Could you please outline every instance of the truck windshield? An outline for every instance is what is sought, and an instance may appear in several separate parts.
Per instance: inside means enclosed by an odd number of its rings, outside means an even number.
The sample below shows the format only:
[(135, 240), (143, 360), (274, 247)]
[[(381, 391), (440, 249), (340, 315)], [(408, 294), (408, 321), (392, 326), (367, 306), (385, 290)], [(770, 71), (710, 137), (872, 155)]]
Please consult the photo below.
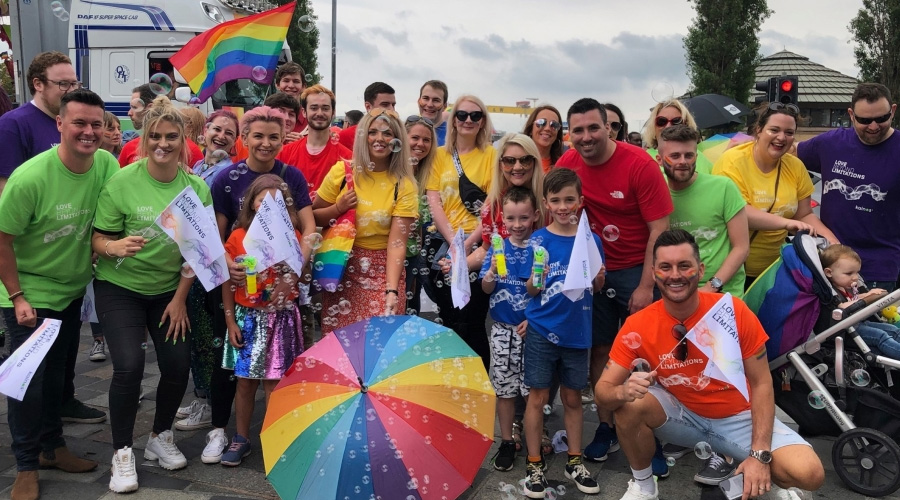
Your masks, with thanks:
[(238, 79), (226, 83), (219, 88), (212, 97), (213, 105), (214, 109), (219, 109), (225, 106), (238, 106), (248, 109), (263, 105), (264, 100), (272, 91), (271, 86), (261, 85), (249, 79)]

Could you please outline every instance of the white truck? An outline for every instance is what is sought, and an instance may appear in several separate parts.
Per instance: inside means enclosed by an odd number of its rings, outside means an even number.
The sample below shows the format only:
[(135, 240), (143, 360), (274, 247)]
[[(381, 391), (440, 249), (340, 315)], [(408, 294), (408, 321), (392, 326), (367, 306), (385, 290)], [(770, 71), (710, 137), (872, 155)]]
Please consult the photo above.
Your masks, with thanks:
[[(15, 101), (21, 104), (31, 99), (25, 79), (30, 61), (40, 52), (54, 50), (68, 54), (83, 85), (99, 94), (106, 103), (106, 109), (120, 117), (124, 129), (131, 128), (127, 115), (133, 88), (148, 81), (153, 74), (165, 73), (184, 84), (168, 60), (192, 38), (220, 23), (277, 7), (275, 3), (264, 0), (118, 0), (114, 1), (80, 0), (53, 1), (45, 0), (9, 0), (10, 8), (12, 49), (15, 66), (16, 93)], [(206, 111), (224, 106), (252, 107), (261, 104), (267, 89), (249, 80), (236, 80), (223, 86), (212, 99), (203, 104)], [(280, 63), (291, 60), (289, 47), (285, 44)]]

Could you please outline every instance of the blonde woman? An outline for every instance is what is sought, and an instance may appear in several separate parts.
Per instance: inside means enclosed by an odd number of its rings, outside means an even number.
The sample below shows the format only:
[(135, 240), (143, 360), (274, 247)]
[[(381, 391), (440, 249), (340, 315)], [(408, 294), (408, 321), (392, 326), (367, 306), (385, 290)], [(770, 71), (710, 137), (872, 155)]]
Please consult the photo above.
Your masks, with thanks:
[(422, 283), (427, 277), (429, 271), (423, 254), (423, 232), (422, 228), (430, 225), (431, 217), (428, 207), (425, 192), (426, 183), (431, 173), (435, 154), (438, 148), (436, 131), (433, 122), (427, 117), (416, 115), (410, 115), (406, 120), (405, 124), (410, 150), (410, 158), (418, 185), (419, 203), (419, 220), (411, 230), (411, 234), (407, 244), (407, 262), (405, 267), (406, 277), (407, 314), (418, 314), (421, 304), (421, 293)]

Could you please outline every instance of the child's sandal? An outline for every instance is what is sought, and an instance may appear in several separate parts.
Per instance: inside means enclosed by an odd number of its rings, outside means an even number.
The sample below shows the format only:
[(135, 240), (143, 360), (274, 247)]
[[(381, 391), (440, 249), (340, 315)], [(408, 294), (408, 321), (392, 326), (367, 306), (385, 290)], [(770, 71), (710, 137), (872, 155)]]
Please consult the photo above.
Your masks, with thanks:
[(517, 452), (522, 450), (522, 433), (523, 425), (521, 421), (514, 421), (512, 429), (512, 436), (515, 443), (516, 449)]
[(548, 430), (545, 426), (542, 431), (541, 446), (541, 454), (547, 456), (553, 454), (554, 450), (551, 439), (550, 439)]

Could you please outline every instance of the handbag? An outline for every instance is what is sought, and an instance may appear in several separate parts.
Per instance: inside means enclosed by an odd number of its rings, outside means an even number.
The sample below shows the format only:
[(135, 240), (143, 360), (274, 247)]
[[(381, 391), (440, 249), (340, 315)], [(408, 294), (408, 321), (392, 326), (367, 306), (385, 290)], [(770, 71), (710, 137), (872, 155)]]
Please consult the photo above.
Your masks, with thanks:
[[(336, 219), (335, 224), (325, 230), (321, 246), (315, 254), (312, 272), (312, 281), (315, 291), (322, 291), (335, 292), (341, 280), (355, 240), (356, 231), (355, 227), (356, 217), (356, 209), (350, 209)], [(349, 162), (345, 161), (345, 181), (341, 183), (342, 188), (346, 185), (348, 189), (353, 189), (352, 169)]]
[(452, 156), (454, 164), (459, 176), (459, 195), (467, 211), (476, 217), (480, 217), (482, 207), (487, 196), (485, 192), (468, 178), (463, 170), (458, 153), (454, 148)]

